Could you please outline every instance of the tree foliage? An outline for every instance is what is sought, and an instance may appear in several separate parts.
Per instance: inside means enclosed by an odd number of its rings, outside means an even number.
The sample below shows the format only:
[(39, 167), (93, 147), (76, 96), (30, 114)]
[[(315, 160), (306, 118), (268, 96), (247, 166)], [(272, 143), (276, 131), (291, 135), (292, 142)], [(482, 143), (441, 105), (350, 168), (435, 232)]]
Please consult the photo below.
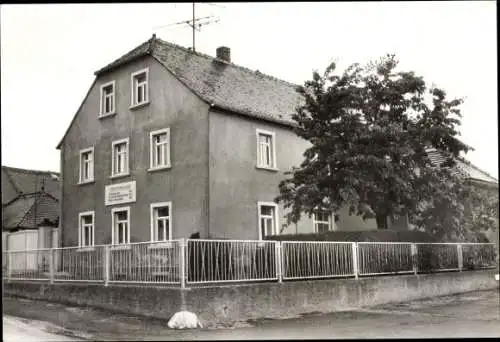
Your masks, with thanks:
[[(304, 159), (300, 166), (293, 168), (279, 185), (280, 195), (275, 199), (289, 209), (287, 216), (289, 222), (297, 222), (303, 214), (311, 215), (318, 208), (335, 211), (347, 205), (350, 214), (361, 215), (364, 219), (378, 215), (391, 217), (408, 214), (412, 221), (431, 227), (432, 215), (440, 215), (439, 208), (446, 207), (451, 214), (443, 220), (443, 227), (434, 227), (438, 236), (449, 230), (460, 233), (464, 205), (459, 199), (470, 191), (459, 174), (452, 172), (456, 157), (462, 152), (466, 152), (471, 148), (457, 139), (460, 124), (462, 99), (448, 99), (445, 90), (433, 86), (428, 87), (423, 78), (413, 72), (397, 71), (398, 62), (394, 55), (388, 55), (366, 65), (354, 64), (341, 73), (336, 73), (336, 66), (333, 62), (322, 75), (317, 72), (297, 90), (305, 100), (293, 116), (296, 123), (295, 133), (310, 143), (304, 154)], [(445, 158), (445, 162), (439, 166), (432, 164), (427, 152), (429, 148), (438, 149)]]

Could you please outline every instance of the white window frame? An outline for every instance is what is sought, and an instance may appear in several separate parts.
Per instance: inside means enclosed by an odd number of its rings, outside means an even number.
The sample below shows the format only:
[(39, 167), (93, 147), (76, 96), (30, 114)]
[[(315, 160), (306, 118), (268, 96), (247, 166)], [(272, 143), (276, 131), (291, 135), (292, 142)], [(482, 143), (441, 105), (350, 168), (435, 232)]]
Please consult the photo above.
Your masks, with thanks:
[[(123, 139), (117, 140), (112, 142), (112, 147), (111, 145), (112, 153), (111, 174), (111, 178), (115, 178), (129, 175), (130, 173), (130, 140), (128, 137)], [(126, 170), (120, 173), (115, 173), (115, 158), (116, 160), (115, 146), (124, 143), (126, 144), (125, 154), (126, 152), (126, 160), (124, 164), (125, 166)]]
[[(99, 117), (104, 117), (114, 115), (116, 112), (116, 84), (114, 80), (109, 82), (108, 82), (100, 86), (100, 102)], [(104, 112), (104, 103), (105, 105), (104, 96), (104, 88), (111, 86), (112, 86), (113, 91), (112, 91), (111, 95), (108, 96), (112, 98), (111, 102), (112, 108), (113, 109), (109, 112)]]
[[(94, 148), (93, 146), (88, 148), (80, 150), (79, 153), (79, 175), (78, 184), (82, 184), (89, 183), (94, 181), (94, 167), (95, 159)], [(89, 166), (90, 170), (89, 172), (90, 174), (88, 179), (83, 179), (83, 155), (90, 152), (91, 156), (91, 161)]]
[(262, 231), (261, 218), (261, 207), (266, 206), (274, 207), (274, 216), (275, 214), (274, 221), (275, 219), (274, 226), (274, 230), (275, 230), (273, 235), (279, 235), (280, 231), (279, 220), (279, 209), (278, 205), (274, 202), (265, 202), (259, 201), (257, 204), (257, 210), (258, 228), (258, 232), (259, 240), (263, 240)]
[(317, 220), (316, 215), (317, 213), (316, 210), (313, 214), (313, 229), (314, 233), (318, 233), (319, 231), (317, 227), (317, 224), (323, 224), (327, 223), (328, 225), (328, 231), (333, 231), (334, 223), (334, 216), (332, 212), (328, 212), (328, 210), (317, 210), (322, 212), (328, 214), (328, 223), (327, 221), (323, 221)]
[[(144, 105), (148, 103), (149, 103), (149, 68), (146, 68), (139, 70), (131, 74), (131, 105), (130, 107), (132, 108)], [(144, 100), (138, 104), (137, 99), (137, 91), (140, 84), (145, 84), (145, 89)], [(136, 80), (137, 76), (141, 75), (144, 74), (146, 79), (144, 83), (138, 84), (136, 86)]]
[[(95, 212), (93, 211), (86, 211), (84, 212), (80, 212), (78, 215), (78, 246), (82, 248), (93, 247), (95, 243)], [(85, 216), (91, 216), (92, 218), (92, 223), (91, 227), (92, 235), (92, 240), (90, 244), (88, 245), (82, 245), (83, 235), (84, 232), (82, 224), (82, 218)]]
[[(172, 202), (170, 201), (168, 202), (161, 202), (151, 203), (150, 206), (150, 231), (151, 235), (150, 236), (151, 242), (168, 242), (172, 240), (172, 233), (173, 229), (172, 218)], [(169, 214), (168, 218), (169, 224), (169, 228), (168, 239), (160, 240), (155, 239), (155, 235), (156, 223), (154, 216), (154, 212), (156, 208), (160, 208), (162, 207), (168, 207), (169, 209)]]
[[(271, 170), (277, 171), (276, 150), (276, 137), (275, 132), (265, 130), (261, 129), (256, 129), (256, 134), (257, 156), (257, 168)], [(260, 139), (260, 135), (266, 135), (271, 137), (271, 148), (270, 146), (271, 152), (270, 150), (272, 161), (271, 165), (266, 165), (262, 163), (261, 164), (262, 155), (261, 157)]]
[[(171, 152), (170, 154), (171, 148), (170, 129), (169, 127), (157, 130), (150, 132), (150, 166), (149, 171), (157, 170), (166, 169), (171, 167), (171, 158), (170, 160)], [(166, 143), (166, 160), (164, 165), (155, 165), (155, 156), (156, 146), (154, 141), (154, 137), (160, 134), (164, 134), (164, 132), (167, 136)]]
[[(112, 245), (129, 245), (130, 243), (130, 206), (126, 206), (128, 207), (124, 207), (112, 208), (111, 211), (112, 225), (111, 230), (112, 228), (112, 235), (111, 233), (112, 239)], [(123, 212), (121, 211), (126, 211), (127, 213), (127, 241), (124, 243), (115, 243), (116, 241), (115, 240), (119, 237), (115, 237), (115, 213), (119, 212)]]

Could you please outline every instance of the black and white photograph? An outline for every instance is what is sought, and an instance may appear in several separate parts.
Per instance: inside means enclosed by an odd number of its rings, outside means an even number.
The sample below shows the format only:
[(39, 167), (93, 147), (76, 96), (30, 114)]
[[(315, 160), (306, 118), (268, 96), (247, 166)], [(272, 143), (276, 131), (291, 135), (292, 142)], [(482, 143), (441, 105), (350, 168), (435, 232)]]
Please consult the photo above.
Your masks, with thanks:
[(2, 263), (3, 341), (107, 341), (476, 338), (500, 338), (499, 243), (497, 1), (464, 1), (223, 2), (0, 4)]

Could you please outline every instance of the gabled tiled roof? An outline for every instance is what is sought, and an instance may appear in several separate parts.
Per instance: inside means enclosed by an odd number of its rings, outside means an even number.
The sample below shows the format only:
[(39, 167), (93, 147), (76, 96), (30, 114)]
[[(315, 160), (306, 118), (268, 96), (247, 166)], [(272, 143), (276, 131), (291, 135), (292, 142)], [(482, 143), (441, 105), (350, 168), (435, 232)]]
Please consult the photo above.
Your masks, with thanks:
[(46, 171), (31, 170), (2, 166), (2, 205), (7, 204), (20, 195), (25, 194), (31, 194), (37, 192), (43, 191), (58, 199), (59, 197), (59, 173), (56, 172)]
[(42, 193), (28, 195), (19, 197), (11, 203), (2, 208), (2, 227), (4, 230), (8, 230), (20, 228), (36, 228), (47, 221), (54, 225), (58, 224), (59, 214), (59, 207), (58, 200), (54, 198), (50, 195), (42, 192)]
[(297, 107), (303, 100), (302, 96), (296, 92), (297, 85), (209, 56), (171, 43), (166, 42), (153, 36), (154, 37), (95, 73), (99, 75), (144, 55), (150, 55), (157, 60), (197, 95), (208, 103), (225, 110), (290, 125), (294, 124), (291, 117)]

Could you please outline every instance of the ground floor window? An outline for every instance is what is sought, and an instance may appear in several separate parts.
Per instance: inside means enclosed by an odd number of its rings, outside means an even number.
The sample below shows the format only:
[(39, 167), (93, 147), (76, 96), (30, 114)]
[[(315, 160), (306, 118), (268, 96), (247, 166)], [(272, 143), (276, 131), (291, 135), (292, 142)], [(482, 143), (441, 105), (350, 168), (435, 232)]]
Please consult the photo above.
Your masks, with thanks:
[(323, 210), (317, 210), (313, 215), (314, 232), (319, 233), (327, 232), (328, 231), (332, 230), (332, 216), (331, 212)]
[(278, 227), (278, 208), (276, 204), (272, 202), (258, 202), (259, 229), (259, 239), (262, 239), (267, 236), (279, 234), (277, 227)]
[(86, 212), (79, 213), (79, 247), (94, 246), (94, 218), (95, 216), (94, 211), (90, 211)]
[(162, 241), (171, 240), (172, 238), (171, 210), (172, 206), (171, 202), (165, 202), (161, 203), (155, 203), (151, 204), (151, 241)]
[(112, 209), (112, 244), (126, 244), (130, 243), (130, 207), (125, 207), (123, 208), (116, 208)]

